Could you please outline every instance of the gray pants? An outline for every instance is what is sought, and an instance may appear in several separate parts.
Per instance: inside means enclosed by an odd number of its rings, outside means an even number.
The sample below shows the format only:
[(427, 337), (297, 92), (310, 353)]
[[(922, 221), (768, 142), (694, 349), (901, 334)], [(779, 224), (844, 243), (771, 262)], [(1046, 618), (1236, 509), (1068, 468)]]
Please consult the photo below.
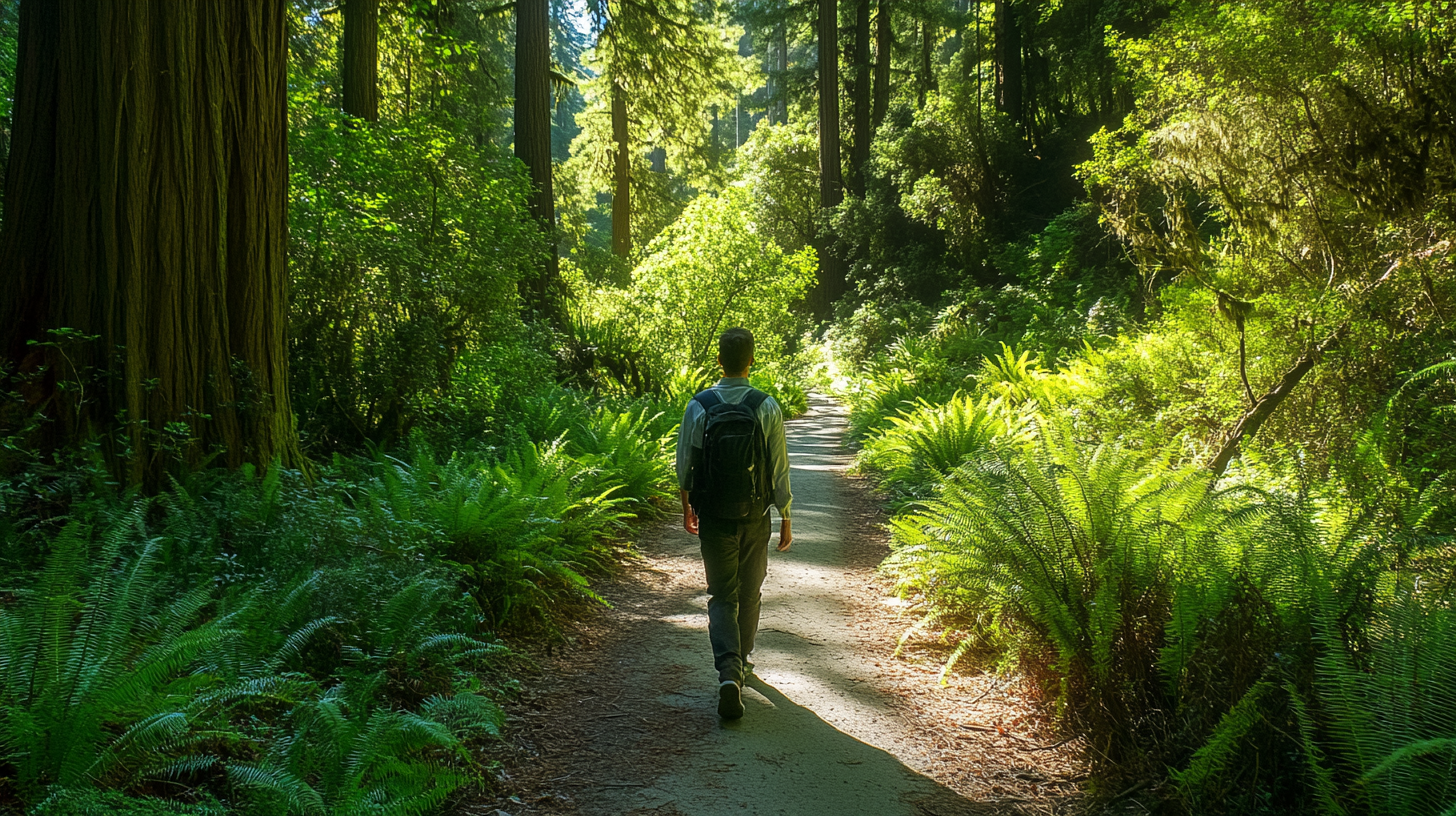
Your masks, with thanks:
[(719, 681), (731, 680), (742, 683), (745, 676), (744, 663), (753, 649), (761, 610), (761, 589), (767, 570), (767, 546), (770, 535), (769, 513), (743, 523), (700, 517), (699, 538), (710, 597), (708, 607), (709, 634)]

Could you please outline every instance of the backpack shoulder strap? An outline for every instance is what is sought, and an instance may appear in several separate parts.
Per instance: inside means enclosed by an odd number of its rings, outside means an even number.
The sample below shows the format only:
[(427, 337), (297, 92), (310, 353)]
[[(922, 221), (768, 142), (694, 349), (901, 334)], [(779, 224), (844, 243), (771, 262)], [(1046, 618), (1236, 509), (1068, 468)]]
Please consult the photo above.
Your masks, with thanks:
[(698, 401), (705, 410), (721, 403), (722, 399), (713, 388), (707, 388), (694, 395), (694, 399)]
[(765, 392), (751, 388), (741, 403), (753, 410), (756, 418), (758, 409), (768, 396)]

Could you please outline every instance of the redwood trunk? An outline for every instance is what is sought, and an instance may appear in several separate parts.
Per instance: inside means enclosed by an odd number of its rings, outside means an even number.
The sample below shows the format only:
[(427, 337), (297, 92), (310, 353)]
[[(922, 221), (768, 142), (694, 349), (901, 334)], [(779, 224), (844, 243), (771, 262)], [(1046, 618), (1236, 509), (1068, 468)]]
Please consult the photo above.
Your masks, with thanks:
[(996, 0), (994, 10), (996, 97), (997, 109), (1009, 115), (1013, 121), (1021, 123), (1023, 115), (1023, 86), (1022, 37), (1015, 11), (1010, 0)]
[[(235, 0), (52, 0), (22, 4), (12, 150), (6, 178), (5, 221), (0, 234), (0, 352), (28, 380), (19, 384), (33, 408), (53, 418), (48, 441), (60, 444), (98, 434), (129, 481), (155, 482), (170, 461), (196, 467), (218, 448), (226, 464), (301, 463), (288, 396), (286, 222), (287, 3), (283, 0), (240, 3)], [(47, 341), (65, 327), (98, 339), (27, 348), (27, 341)], [(69, 379), (81, 382), (85, 391), (60, 386)]]
[(781, 20), (774, 26), (772, 52), (775, 75), (771, 80), (773, 90), (769, 110), (770, 124), (786, 124), (788, 120), (788, 86), (787, 82), (788, 60), (787, 27), (785, 22)]
[(344, 25), (341, 72), (343, 110), (350, 115), (371, 122), (378, 122), (378, 46), (379, 0), (344, 0), (342, 7)]
[(872, 129), (877, 130), (882, 123), (887, 112), (890, 95), (890, 81), (893, 46), (893, 37), (891, 0), (879, 0), (877, 9), (876, 24), (873, 101), (871, 119)]
[(616, 256), (624, 258), (630, 255), (632, 247), (631, 226), (632, 211), (630, 185), (630, 157), (626, 92), (620, 83), (614, 81), (611, 93), (611, 116), (614, 145), (614, 191), (612, 203), (612, 251)]
[(869, 159), (872, 134), (871, 119), (872, 94), (871, 81), (872, 73), (870, 39), (871, 35), (870, 14), (870, 0), (856, 0), (855, 11), (855, 37), (853, 59), (852, 103), (853, 111), (853, 142), (851, 148), (849, 183), (854, 194), (862, 198), (865, 190), (864, 169)]
[(527, 209), (546, 235), (547, 250), (542, 271), (534, 280), (525, 282), (527, 300), (540, 310), (550, 309), (550, 293), (558, 277), (559, 265), (554, 237), (555, 231), (552, 157), (551, 153), (552, 101), (550, 82), (550, 0), (517, 0), (516, 54), (514, 120), (515, 155), (525, 165), (532, 183)]
[(919, 73), (918, 106), (924, 107), (928, 93), (936, 90), (936, 84), (933, 67), (933, 60), (935, 41), (937, 36), (935, 23), (927, 21), (922, 23), (922, 37)]
[[(841, 172), (838, 61), (838, 15), (837, 0), (818, 0), (818, 72), (820, 164), (820, 202), (823, 209), (836, 208), (843, 200), (843, 186)], [(819, 257), (819, 273), (816, 285), (810, 296), (811, 307), (820, 318), (828, 318), (833, 303), (843, 291), (845, 284), (844, 265), (834, 253), (831, 236), (821, 233), (816, 245)]]

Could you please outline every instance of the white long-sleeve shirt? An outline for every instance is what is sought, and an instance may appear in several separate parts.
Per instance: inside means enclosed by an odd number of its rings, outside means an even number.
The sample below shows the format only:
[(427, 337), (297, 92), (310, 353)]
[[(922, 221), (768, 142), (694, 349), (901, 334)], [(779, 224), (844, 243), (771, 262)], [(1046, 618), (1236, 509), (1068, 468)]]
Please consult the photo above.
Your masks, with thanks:
[[(773, 489), (773, 502), (783, 519), (789, 519), (792, 498), (782, 409), (771, 396), (763, 400), (758, 409), (758, 418), (767, 442)], [(676, 455), (676, 469), (680, 488), (687, 491), (690, 487), (691, 469), (695, 460), (700, 460), (705, 426), (706, 412), (698, 400), (693, 399), (688, 402), (679, 431)], [(725, 403), (738, 404), (746, 397), (750, 387), (748, 379), (741, 377), (725, 377), (712, 387)]]

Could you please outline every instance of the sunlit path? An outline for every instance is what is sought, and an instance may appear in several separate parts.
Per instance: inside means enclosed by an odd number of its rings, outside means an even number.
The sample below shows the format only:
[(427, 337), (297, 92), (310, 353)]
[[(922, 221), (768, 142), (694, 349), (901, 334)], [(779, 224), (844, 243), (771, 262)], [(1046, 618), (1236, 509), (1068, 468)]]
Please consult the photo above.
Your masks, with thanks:
[[(795, 542), (789, 553), (772, 552), (759, 642), (754, 657), (757, 675), (745, 693), (747, 716), (734, 723), (719, 723), (715, 711), (716, 682), (706, 635), (706, 594), (684, 594), (676, 609), (649, 622), (637, 642), (617, 651), (627, 695), (652, 696), (679, 719), (681, 742), (660, 747), (675, 754), (670, 762), (639, 763), (629, 754), (621, 756), (620, 778), (576, 795), (580, 812), (597, 814), (674, 813), (695, 816), (746, 814), (801, 816), (856, 814), (892, 816), (927, 813), (977, 812), (975, 806), (907, 767), (892, 753), (907, 725), (868, 683), (848, 630), (852, 620), (843, 584), (845, 559), (842, 547), (848, 516), (841, 476), (851, 457), (843, 446), (844, 418), (841, 407), (815, 395), (808, 415), (788, 425), (795, 507)], [(697, 541), (673, 524), (657, 555), (699, 571)]]

